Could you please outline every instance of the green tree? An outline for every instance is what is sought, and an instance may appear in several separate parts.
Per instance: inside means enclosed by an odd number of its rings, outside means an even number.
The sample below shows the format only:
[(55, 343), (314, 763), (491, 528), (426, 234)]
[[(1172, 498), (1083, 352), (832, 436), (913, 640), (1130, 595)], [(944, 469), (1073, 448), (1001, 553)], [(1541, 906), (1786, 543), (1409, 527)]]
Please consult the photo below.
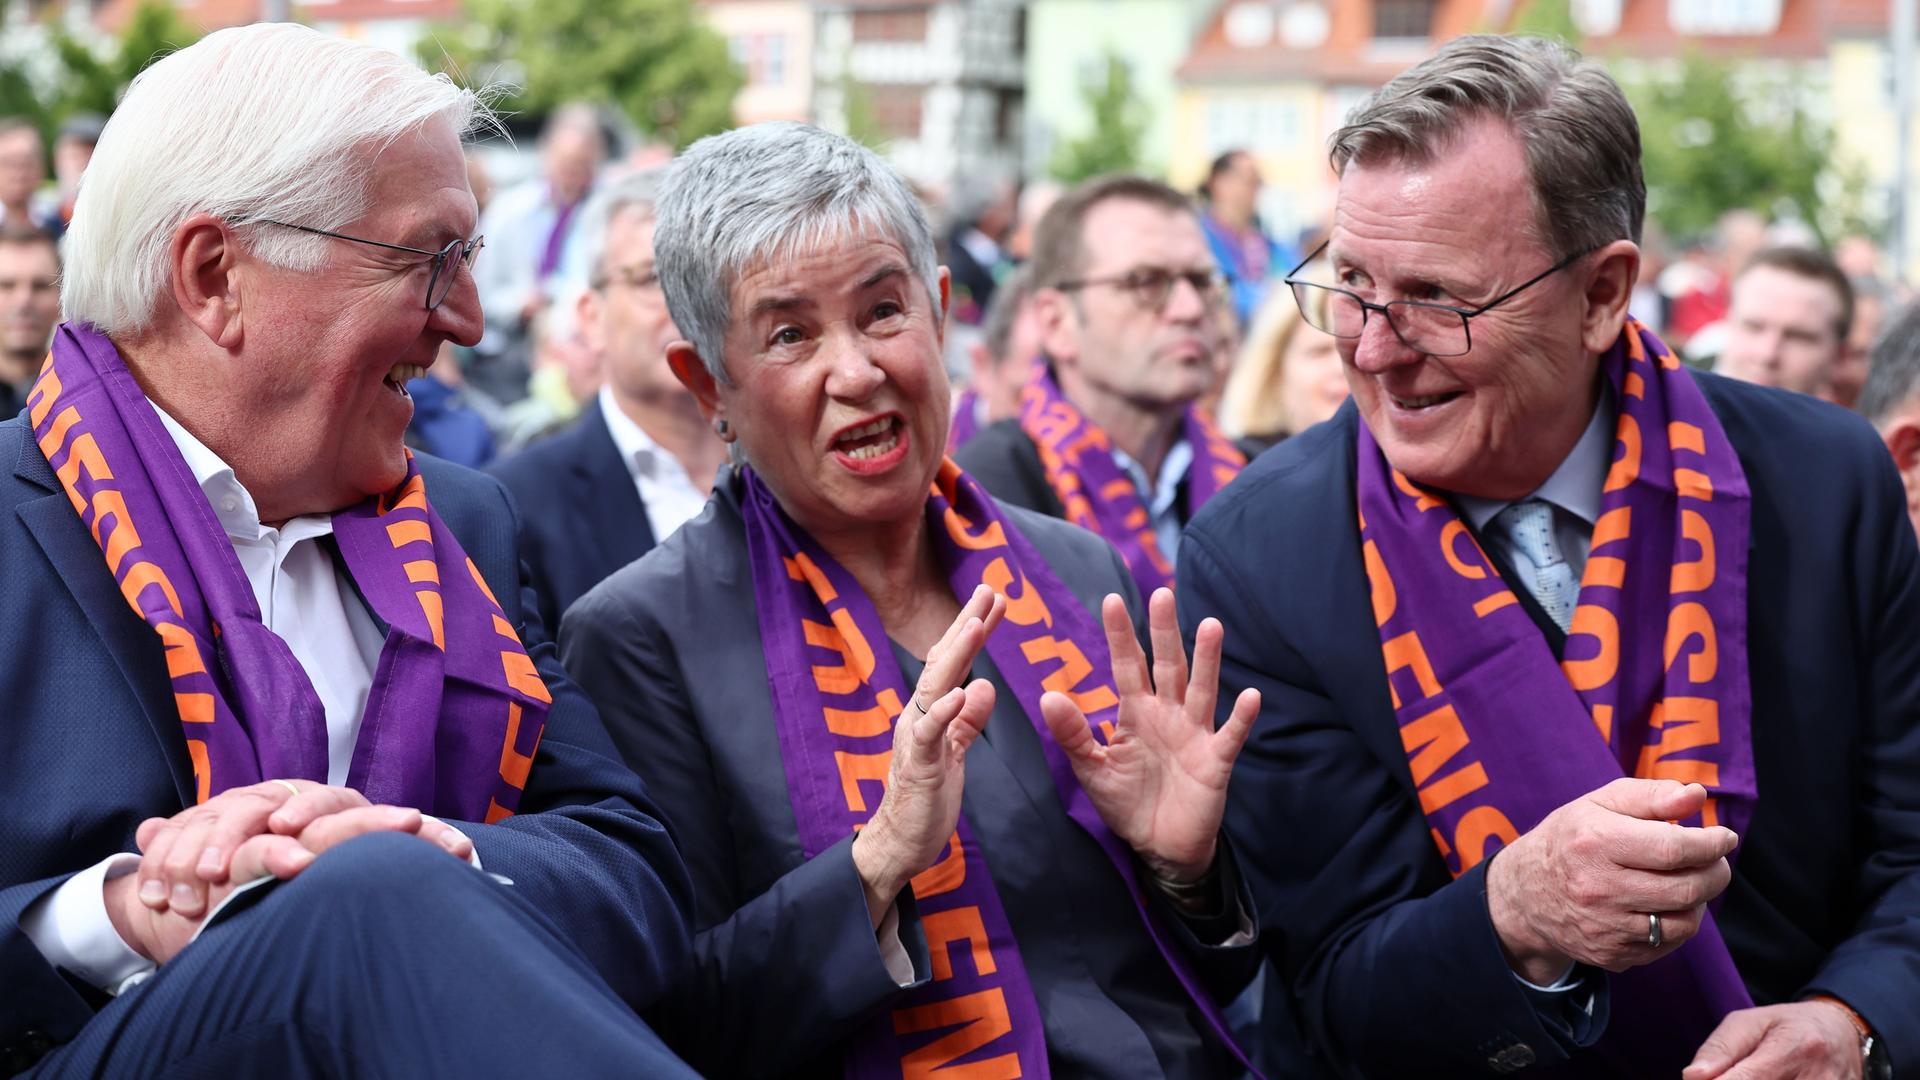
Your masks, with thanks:
[(726, 40), (699, 20), (689, 0), (465, 0), (466, 19), (437, 29), (416, 47), (423, 63), (472, 84), (508, 83), (513, 89), (498, 103), (504, 108), (542, 113), (574, 99), (614, 105), (643, 131), (681, 148), (696, 139), (732, 127), (732, 100), (745, 81), (730, 56)]
[(1640, 119), (1649, 216), (1671, 236), (1686, 237), (1706, 231), (1728, 209), (1749, 208), (1773, 218), (1789, 211), (1830, 239), (1843, 229), (1864, 224), (1864, 188), (1858, 168), (1835, 163), (1833, 131), (1808, 113), (1789, 75), (1763, 86), (1756, 76), (1743, 83), (1732, 64), (1690, 53), (1674, 67), (1648, 68), (1622, 81)]
[(1510, 34), (1539, 36), (1557, 40), (1575, 49), (1581, 49), (1583, 36), (1573, 15), (1570, 0), (1531, 0), (1523, 5), (1506, 30)]
[(62, 21), (53, 18), (42, 30), (46, 48), (36, 52), (31, 68), (26, 62), (0, 63), (0, 115), (27, 116), (49, 136), (72, 115), (87, 112), (109, 115), (131, 81), (145, 68), (168, 53), (193, 43), (202, 35), (165, 0), (141, 0), (118, 38), (82, 38), (69, 32)]
[(1146, 106), (1134, 88), (1131, 73), (1126, 61), (1111, 51), (1105, 58), (1105, 79), (1083, 88), (1084, 99), (1093, 119), (1091, 128), (1081, 137), (1065, 141), (1056, 148), (1049, 169), (1055, 179), (1070, 184), (1101, 174), (1140, 170), (1143, 143), (1148, 123)]

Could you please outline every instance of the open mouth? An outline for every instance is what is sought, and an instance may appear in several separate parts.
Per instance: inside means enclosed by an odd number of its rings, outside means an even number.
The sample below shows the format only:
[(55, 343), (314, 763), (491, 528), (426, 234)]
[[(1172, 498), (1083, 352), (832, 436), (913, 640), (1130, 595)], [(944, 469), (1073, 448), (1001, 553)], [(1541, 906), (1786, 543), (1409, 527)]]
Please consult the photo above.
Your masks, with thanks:
[(384, 384), (389, 390), (404, 395), (408, 394), (404, 385), (411, 379), (425, 377), (427, 370), (426, 366), (407, 364), (394, 364), (383, 380)]
[(1404, 396), (1389, 394), (1390, 398), (1398, 408), (1409, 411), (1419, 411), (1447, 403), (1461, 396), (1461, 390), (1442, 393), (1418, 396)]
[(888, 416), (845, 432), (835, 440), (834, 450), (856, 461), (872, 461), (881, 458), (895, 450), (901, 442), (901, 426), (898, 416)]

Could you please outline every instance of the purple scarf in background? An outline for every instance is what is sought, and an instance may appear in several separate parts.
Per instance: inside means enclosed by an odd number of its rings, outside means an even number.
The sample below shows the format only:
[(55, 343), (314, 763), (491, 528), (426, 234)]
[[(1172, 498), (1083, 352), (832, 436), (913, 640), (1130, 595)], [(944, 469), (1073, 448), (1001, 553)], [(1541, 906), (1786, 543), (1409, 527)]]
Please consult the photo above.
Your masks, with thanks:
[(947, 442), (947, 453), (954, 453), (974, 437), (980, 429), (978, 417), (980, 406), (980, 397), (976, 391), (968, 389), (961, 393), (955, 402), (950, 424), (949, 438)]
[[(912, 692), (892, 656), (886, 630), (858, 582), (788, 518), (766, 486), (747, 468), (743, 504), (758, 619), (786, 779), (805, 858), (814, 858), (868, 821), (885, 791), (895, 721)], [(927, 505), (928, 526), (957, 598), (964, 599), (982, 582), (1009, 599), (1006, 618), (986, 643), (986, 651), (1038, 733), (1063, 807), (1109, 857), (1158, 949), (1213, 1031), (1237, 1056), (1241, 1053), (1183, 951), (1149, 905), (1129, 848), (1106, 828), (1041, 717), (1038, 699), (1049, 689), (1073, 696), (1103, 743), (1110, 737), (1118, 704), (1103, 630), (980, 487), (948, 459), (934, 482)], [(955, 1075), (1047, 1077), (1049, 1071), (1042, 1017), (986, 862), (963, 815), (945, 857), (912, 881), (934, 974), (927, 985), (903, 992), (850, 1040), (845, 1073), (854, 1078), (924, 1075), (949, 1066)], [(1110, 883), (1084, 882), (1076, 888), (1110, 887)]]
[[(89, 326), (68, 322), (55, 335), (51, 357), (29, 395), (30, 420), (41, 450), (97, 543), (124, 598), (164, 643), (172, 686), (197, 784), (196, 801), (267, 779), (329, 780), (325, 712), (310, 680), (282, 639), (268, 629), (230, 541), (175, 443), (108, 338)], [(388, 625), (346, 782), (374, 802), (401, 805), (462, 822), (497, 821), (516, 810), (552, 700), (537, 671), (474, 564), (429, 505), (417, 465), (409, 453), (407, 478), (397, 490), (333, 515), (333, 528), (346, 568), (374, 614)]]
[[(1363, 550), (1389, 683), (1415, 786), (1438, 849), (1456, 877), (1532, 828), (1553, 810), (1623, 775), (1701, 783), (1711, 795), (1704, 813), (1683, 825), (1722, 824), (1743, 833), (1756, 802), (1746, 631), (1746, 587), (1750, 494), (1736, 454), (1699, 389), (1664, 344), (1632, 320), (1601, 363), (1620, 406), (1614, 454), (1563, 660), (1557, 664), (1544, 638), (1450, 505), (1391, 469), (1366, 426), (1358, 430), (1357, 482)], [(1654, 963), (1611, 976), (1611, 1021), (1594, 1054), (1616, 1075), (1677, 1075), (1724, 1015), (1753, 1004), (1709, 913), (1695, 939)]]
[[(1020, 425), (1037, 447), (1048, 482), (1065, 508), (1066, 519), (1104, 537), (1118, 549), (1145, 598), (1158, 588), (1173, 586), (1174, 568), (1170, 557), (1161, 551), (1148, 507), (1132, 479), (1113, 458), (1110, 438), (1062, 394), (1044, 358), (1039, 358), (1021, 392)], [(1246, 466), (1246, 458), (1197, 407), (1186, 410), (1183, 433), (1194, 454), (1187, 481), (1187, 511), (1190, 518)]]

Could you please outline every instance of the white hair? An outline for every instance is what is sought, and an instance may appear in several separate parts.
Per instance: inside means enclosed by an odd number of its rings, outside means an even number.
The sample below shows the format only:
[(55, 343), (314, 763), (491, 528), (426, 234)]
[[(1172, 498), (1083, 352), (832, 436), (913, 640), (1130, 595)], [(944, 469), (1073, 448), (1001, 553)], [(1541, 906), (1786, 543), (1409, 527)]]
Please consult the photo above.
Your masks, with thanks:
[[(169, 285), (169, 255), (174, 232), (188, 217), (203, 211), (241, 227), (264, 218), (333, 231), (367, 213), (367, 192), (378, 151), (433, 120), (446, 120), (458, 134), (497, 122), (484, 100), (442, 75), (430, 75), (393, 53), (291, 24), (258, 24), (219, 31), (157, 62), (136, 78), (105, 127), (83, 180), (66, 238), (62, 301), (66, 318), (89, 323), (108, 333), (133, 333), (147, 327)], [(309, 270), (319, 265), (328, 239), (290, 229), (255, 228), (243, 238), (255, 256), (276, 266)]]
[(701, 139), (670, 166), (657, 206), (655, 260), (674, 324), (698, 350), (705, 367), (719, 383), (729, 383), (721, 347), (730, 317), (731, 287), (743, 272), (870, 231), (892, 239), (908, 257), (913, 271), (938, 302), (938, 268), (931, 231), (919, 201), (891, 166), (854, 140), (797, 122), (768, 122)]

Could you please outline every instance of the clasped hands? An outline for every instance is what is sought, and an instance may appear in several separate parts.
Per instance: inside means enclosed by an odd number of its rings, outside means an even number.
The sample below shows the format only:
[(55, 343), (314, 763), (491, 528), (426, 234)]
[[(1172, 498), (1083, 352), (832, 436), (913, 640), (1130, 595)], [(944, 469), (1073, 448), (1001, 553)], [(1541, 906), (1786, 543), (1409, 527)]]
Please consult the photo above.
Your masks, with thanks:
[[(1724, 826), (1686, 827), (1673, 823), (1701, 812), (1708, 795), (1703, 786), (1624, 777), (1556, 809), (1534, 828), (1497, 853), (1486, 869), (1486, 892), (1492, 923), (1514, 970), (1532, 984), (1554, 983), (1576, 962), (1619, 973), (1669, 955), (1698, 933), (1708, 904), (1728, 886), (1737, 836)], [(1830, 1002), (1810, 1001), (1734, 1012), (1723, 1020), (1684, 1072), (1684, 1080), (1858, 1079), (1862, 1072), (1859, 1036), (1844, 1011)], [(1660, 918), (1660, 945), (1652, 945), (1650, 915)]]
[(358, 791), (301, 780), (273, 780), (229, 790), (169, 818), (149, 818), (138, 827), (135, 840), (142, 853), (138, 870), (105, 883), (107, 913), (123, 940), (141, 954), (163, 965), (191, 940), (208, 913), (237, 888), (262, 877), (293, 879), (321, 853), (357, 836), (380, 831), (414, 834), (465, 861), (472, 855), (472, 842), (459, 831), (412, 808), (372, 804)]
[[(1104, 746), (1094, 737), (1080, 706), (1067, 694), (1049, 690), (1040, 701), (1043, 718), (1106, 826), (1132, 847), (1151, 872), (1170, 884), (1190, 884), (1203, 878), (1213, 866), (1231, 769), (1259, 711), (1259, 692), (1243, 690), (1226, 723), (1215, 729), (1214, 718), (1224, 631), (1217, 619), (1205, 619), (1197, 629), (1191, 672), (1179, 633), (1172, 591), (1161, 588), (1149, 602), (1149, 628), (1155, 656), (1150, 671), (1121, 597), (1109, 593), (1101, 608), (1119, 706), (1113, 736)], [(948, 846), (961, 809), (966, 751), (985, 725), (995, 703), (993, 686), (981, 678), (961, 686), (982, 646), (1005, 613), (1005, 599), (981, 585), (928, 656), (925, 671), (896, 725), (886, 794), (853, 845), (854, 862), (864, 884), (874, 926), (912, 877), (936, 863)]]

